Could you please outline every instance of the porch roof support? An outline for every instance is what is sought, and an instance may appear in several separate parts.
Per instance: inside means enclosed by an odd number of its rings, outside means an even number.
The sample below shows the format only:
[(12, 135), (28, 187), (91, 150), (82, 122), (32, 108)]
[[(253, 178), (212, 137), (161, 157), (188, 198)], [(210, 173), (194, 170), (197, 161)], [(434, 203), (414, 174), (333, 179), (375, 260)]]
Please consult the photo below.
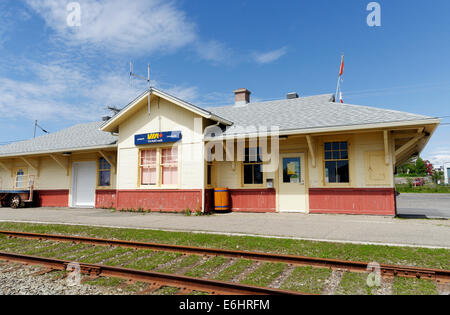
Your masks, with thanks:
[(314, 142), (313, 138), (309, 135), (307, 135), (306, 138), (308, 143), (309, 151), (311, 155), (312, 167), (315, 168), (316, 166), (316, 155)]
[(67, 175), (68, 177), (69, 175), (69, 171), (68, 162), (67, 165), (56, 156), (52, 154), (50, 154), (50, 157), (60, 166), (66, 171)]

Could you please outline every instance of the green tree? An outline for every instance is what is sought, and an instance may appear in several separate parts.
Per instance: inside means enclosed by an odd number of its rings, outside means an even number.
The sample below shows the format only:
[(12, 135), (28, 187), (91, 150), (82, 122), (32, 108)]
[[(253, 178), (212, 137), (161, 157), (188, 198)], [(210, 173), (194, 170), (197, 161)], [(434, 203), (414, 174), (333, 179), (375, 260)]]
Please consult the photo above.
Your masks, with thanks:
[(445, 179), (444, 174), (444, 172), (440, 171), (434, 171), (432, 177), (433, 182), (437, 185), (440, 180), (442, 184), (443, 183)]
[(402, 165), (398, 168), (398, 175), (403, 176), (416, 176), (416, 166), (415, 159), (416, 158), (412, 157), (406, 163)]
[(424, 160), (419, 157), (416, 161), (415, 164), (415, 175), (418, 176), (427, 176), (427, 168), (424, 162)]

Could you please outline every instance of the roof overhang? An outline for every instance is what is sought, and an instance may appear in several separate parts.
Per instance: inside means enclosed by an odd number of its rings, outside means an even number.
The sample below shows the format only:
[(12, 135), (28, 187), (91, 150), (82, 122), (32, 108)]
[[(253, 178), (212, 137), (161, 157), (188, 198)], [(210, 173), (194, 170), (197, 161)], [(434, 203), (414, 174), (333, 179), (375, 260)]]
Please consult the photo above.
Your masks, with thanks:
[(71, 152), (72, 153), (76, 152), (89, 151), (106, 150), (111, 149), (115, 149), (117, 148), (117, 144), (112, 144), (114, 145), (109, 145), (95, 146), (89, 147), (69, 148), (53, 150), (47, 150), (30, 152), (22, 153), (14, 153), (10, 154), (0, 155), (0, 159), (5, 158), (11, 158), (29, 156), (45, 155), (59, 153)]
[(130, 103), (124, 108), (116, 115), (102, 125), (100, 129), (101, 131), (110, 132), (117, 132), (119, 124), (129, 117), (134, 114), (135, 110), (142, 102), (148, 98), (149, 94), (165, 99), (170, 102), (196, 114), (207, 119), (211, 119), (212, 120), (228, 126), (234, 123), (216, 115), (195, 105), (191, 104), (157, 89), (151, 88), (142, 94), (137, 98)]
[(211, 137), (206, 137), (203, 139), (207, 141), (214, 140), (225, 140), (230, 139), (251, 138), (263, 136), (273, 136), (308, 135), (332, 133), (360, 131), (367, 131), (379, 129), (387, 129), (407, 127), (418, 126), (435, 125), (434, 131), (441, 122), (441, 120), (436, 118), (430, 118), (432, 119), (417, 120), (381, 123), (359, 125), (337, 126), (323, 127), (299, 129), (283, 130), (278, 131), (258, 132), (224, 135), (220, 137), (209, 138)]

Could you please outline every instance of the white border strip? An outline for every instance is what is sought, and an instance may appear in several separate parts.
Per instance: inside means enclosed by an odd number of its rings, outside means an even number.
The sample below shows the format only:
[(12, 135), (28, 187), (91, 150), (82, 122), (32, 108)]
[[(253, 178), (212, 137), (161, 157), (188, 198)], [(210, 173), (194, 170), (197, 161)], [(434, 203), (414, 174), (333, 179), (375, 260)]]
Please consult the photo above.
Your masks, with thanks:
[(236, 236), (243, 236), (267, 238), (280, 239), (285, 239), (309, 241), (333, 243), (353, 244), (360, 245), (373, 245), (380, 246), (403, 247), (417, 248), (440, 249), (450, 249), (450, 247), (407, 244), (385, 243), (357, 241), (339, 240), (304, 238), (299, 237), (279, 236), (252, 234), (241, 233), (225, 232), (197, 231), (195, 230), (171, 229), (154, 228), (136, 227), (114, 226), (106, 225), (100, 225), (72, 223), (51, 222), (39, 221), (6, 220), (0, 220), (0, 223), (17, 223), (40, 224), (52, 225), (77, 226), (108, 228), (126, 229), (147, 230), (169, 232), (178, 232), (213, 235)]

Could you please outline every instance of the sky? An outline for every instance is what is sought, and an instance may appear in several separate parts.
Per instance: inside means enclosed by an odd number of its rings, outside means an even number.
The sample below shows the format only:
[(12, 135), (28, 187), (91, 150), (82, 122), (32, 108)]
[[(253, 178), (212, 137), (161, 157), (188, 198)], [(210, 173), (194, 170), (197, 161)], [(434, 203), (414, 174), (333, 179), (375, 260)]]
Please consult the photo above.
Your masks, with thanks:
[(152, 85), (197, 105), (205, 107), (233, 104), (234, 100), (233, 90), (244, 87), (252, 91), (252, 102), (285, 98), (286, 93), (295, 91), (304, 96), (335, 92), (341, 55), (346, 54), (342, 88), (345, 103), (379, 107), (445, 118), (421, 156), (439, 165), (450, 160), (450, 121), (450, 23), (448, 19), (450, 0), (423, 1), (417, 0), (379, 0), (381, 25), (370, 27), (367, 22), (369, 0), (287, 0), (283, 1), (231, 0), (224, 1), (182, 0), (79, 0), (76, 6), (68, 6), (72, 1), (54, 0), (1, 0), (0, 5), (0, 144), (32, 138), (35, 120), (51, 133), (78, 123), (99, 120), (108, 113), (106, 106), (124, 107), (146, 88), (145, 81), (129, 80), (129, 63), (133, 60), (135, 73), (146, 75), (150, 63)]

